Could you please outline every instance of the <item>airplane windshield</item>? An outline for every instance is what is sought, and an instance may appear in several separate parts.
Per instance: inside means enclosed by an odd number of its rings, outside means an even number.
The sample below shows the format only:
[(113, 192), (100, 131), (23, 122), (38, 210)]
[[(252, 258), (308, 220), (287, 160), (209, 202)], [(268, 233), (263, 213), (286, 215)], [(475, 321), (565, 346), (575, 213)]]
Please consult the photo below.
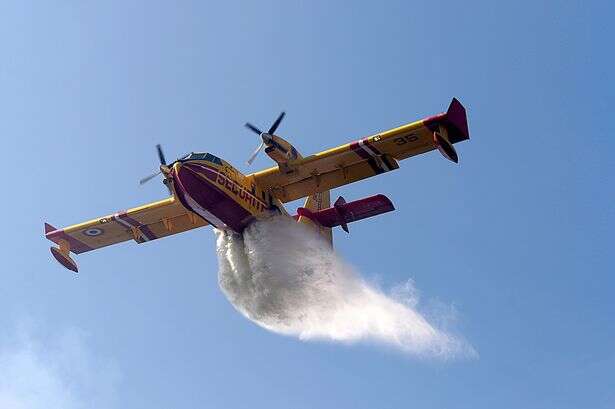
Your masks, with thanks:
[(209, 153), (192, 153), (185, 159), (188, 160), (204, 160), (218, 165), (222, 165), (222, 161), (217, 157)]

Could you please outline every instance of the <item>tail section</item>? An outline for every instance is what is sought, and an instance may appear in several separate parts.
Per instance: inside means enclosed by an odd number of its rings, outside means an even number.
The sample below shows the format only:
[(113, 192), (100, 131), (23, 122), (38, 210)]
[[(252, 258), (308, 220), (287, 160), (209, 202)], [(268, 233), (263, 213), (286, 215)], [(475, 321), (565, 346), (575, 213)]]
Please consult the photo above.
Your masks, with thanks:
[(317, 211), (304, 207), (297, 210), (299, 221), (308, 219), (311, 223), (322, 227), (331, 229), (332, 227), (341, 226), (344, 231), (348, 232), (348, 223), (364, 219), (395, 210), (393, 203), (385, 196), (381, 194), (346, 203), (343, 197), (338, 198), (333, 207), (330, 207)]
[[(307, 198), (302, 209), (306, 209), (309, 213), (317, 213), (330, 207), (330, 191), (324, 191), (326, 192), (316, 193)], [(305, 216), (300, 215), (299, 213), (298, 222), (304, 224), (309, 225), (318, 230), (321, 235), (332, 245), (332, 228), (324, 226)]]
[(345, 200), (341, 195), (336, 201), (334, 204), (334, 208), (339, 221), (340, 221), (340, 225), (345, 232), (349, 234), (349, 231), (346, 218), (347, 214), (346, 207), (346, 202)]

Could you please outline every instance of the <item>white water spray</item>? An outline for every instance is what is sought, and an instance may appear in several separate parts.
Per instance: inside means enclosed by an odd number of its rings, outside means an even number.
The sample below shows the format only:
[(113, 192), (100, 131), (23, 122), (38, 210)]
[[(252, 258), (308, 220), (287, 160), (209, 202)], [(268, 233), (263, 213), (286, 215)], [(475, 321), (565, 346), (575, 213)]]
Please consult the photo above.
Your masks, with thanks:
[(415, 355), (449, 358), (458, 355), (474, 356), (474, 350), (462, 340), (434, 326), (416, 310), (418, 300), (411, 282), (391, 298), (366, 282), (350, 267), (339, 258), (326, 242), (308, 228), (285, 216), (276, 216), (269, 219), (255, 222), (245, 230), (242, 236), (216, 230), (220, 287), (237, 310), (254, 322), (267, 329), (282, 334), (296, 336), (304, 340), (316, 339), (349, 342), (364, 340), (388, 344)]

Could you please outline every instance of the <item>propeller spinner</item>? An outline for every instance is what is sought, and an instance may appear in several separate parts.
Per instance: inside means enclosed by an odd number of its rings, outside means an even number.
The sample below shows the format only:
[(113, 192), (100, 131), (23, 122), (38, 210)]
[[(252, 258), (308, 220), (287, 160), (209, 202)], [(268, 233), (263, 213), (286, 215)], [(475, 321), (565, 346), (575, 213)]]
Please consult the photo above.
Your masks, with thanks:
[(262, 141), (260, 144), (247, 161), (247, 165), (251, 165), (254, 160), (263, 148), (271, 143), (272, 138), (271, 137), (275, 132), (279, 126), (285, 115), (285, 112), (281, 112), (280, 114), (271, 126), (267, 132), (263, 132), (258, 128), (248, 122), (244, 126), (260, 136)]

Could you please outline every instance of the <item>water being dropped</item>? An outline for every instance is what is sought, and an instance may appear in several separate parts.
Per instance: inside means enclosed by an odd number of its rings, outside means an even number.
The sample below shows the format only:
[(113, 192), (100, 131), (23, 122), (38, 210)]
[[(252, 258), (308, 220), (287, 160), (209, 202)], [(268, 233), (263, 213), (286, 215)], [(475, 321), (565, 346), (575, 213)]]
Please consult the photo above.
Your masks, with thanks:
[(418, 298), (411, 281), (397, 289), (392, 297), (367, 282), (335, 253), (328, 243), (307, 227), (286, 216), (275, 216), (268, 219), (255, 222), (240, 235), (216, 230), (220, 287), (234, 307), (250, 320), (271, 331), (305, 340), (325, 340), (341, 342), (369, 341), (389, 345), (411, 354), (447, 358), (459, 355), (474, 355), (472, 348), (461, 339), (435, 327), (417, 310)]

